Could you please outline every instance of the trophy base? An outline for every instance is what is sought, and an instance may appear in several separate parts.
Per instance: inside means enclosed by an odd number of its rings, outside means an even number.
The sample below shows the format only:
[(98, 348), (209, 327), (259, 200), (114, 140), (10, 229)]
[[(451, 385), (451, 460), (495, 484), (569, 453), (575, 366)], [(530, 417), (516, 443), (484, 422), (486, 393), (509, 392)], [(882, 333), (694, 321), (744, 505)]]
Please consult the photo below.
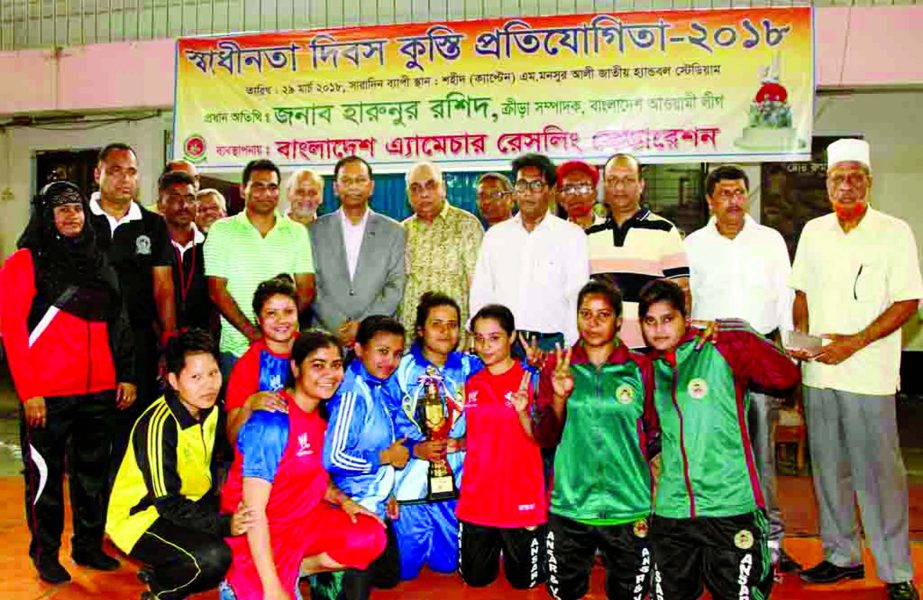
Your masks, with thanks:
[(458, 496), (453, 475), (444, 475), (442, 476), (429, 477), (429, 490), (426, 499), (430, 502), (436, 502), (454, 499)]

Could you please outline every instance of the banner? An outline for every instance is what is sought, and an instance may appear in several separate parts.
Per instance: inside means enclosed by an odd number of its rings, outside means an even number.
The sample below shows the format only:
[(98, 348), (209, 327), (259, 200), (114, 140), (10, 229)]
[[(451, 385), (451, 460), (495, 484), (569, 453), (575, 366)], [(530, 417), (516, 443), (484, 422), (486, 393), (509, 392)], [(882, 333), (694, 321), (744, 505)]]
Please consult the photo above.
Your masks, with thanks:
[(174, 156), (186, 158), (203, 170), (238, 169), (254, 158), (268, 158), (283, 166), (309, 166), (328, 172), (343, 155), (358, 154), (383, 171), (402, 171), (417, 160), (431, 160), (450, 170), (506, 169), (518, 154), (537, 151), (559, 161), (577, 157), (600, 162), (615, 152), (631, 152), (645, 162), (809, 160), (814, 96), (813, 16), (811, 7), (780, 8), (611, 13), (378, 26), (182, 39), (177, 41)]

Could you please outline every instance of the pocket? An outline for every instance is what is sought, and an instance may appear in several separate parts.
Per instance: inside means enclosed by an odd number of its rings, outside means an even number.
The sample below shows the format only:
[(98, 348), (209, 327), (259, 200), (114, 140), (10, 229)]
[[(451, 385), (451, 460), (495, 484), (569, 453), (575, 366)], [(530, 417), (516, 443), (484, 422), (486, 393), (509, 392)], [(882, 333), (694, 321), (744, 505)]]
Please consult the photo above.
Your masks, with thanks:
[(864, 262), (856, 269), (853, 288), (853, 300), (865, 304), (869, 304), (880, 305), (885, 301), (887, 292), (887, 281), (884, 268), (880, 263), (872, 262)]

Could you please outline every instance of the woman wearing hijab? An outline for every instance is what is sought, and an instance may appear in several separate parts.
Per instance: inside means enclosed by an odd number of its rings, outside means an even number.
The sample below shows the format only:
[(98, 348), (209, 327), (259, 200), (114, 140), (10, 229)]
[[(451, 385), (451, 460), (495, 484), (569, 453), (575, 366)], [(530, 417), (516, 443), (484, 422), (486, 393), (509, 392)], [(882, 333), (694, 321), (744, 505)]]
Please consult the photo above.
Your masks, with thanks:
[(110, 464), (110, 423), (115, 408), (124, 409), (134, 401), (133, 348), (125, 310), (115, 275), (96, 247), (92, 229), (86, 226), (87, 201), (74, 184), (58, 181), (45, 186), (34, 200), (29, 223), (18, 243), (19, 249), (6, 260), (0, 273), (0, 329), (15, 387), (21, 400), (21, 441), (24, 466), (26, 515), (31, 534), (30, 555), (42, 580), (57, 584), (71, 579), (58, 560), (64, 517), (62, 482), (66, 462), (73, 516), (72, 558), (76, 564), (100, 570), (115, 570), (120, 563), (102, 551), (106, 503), (107, 480)]

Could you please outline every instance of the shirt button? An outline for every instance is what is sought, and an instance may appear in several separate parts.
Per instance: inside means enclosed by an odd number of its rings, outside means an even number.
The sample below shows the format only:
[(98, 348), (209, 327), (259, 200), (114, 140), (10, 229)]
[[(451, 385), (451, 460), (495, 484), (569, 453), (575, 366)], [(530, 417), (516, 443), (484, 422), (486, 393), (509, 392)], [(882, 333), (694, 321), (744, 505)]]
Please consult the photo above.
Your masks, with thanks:
[(355, 291), (352, 289), (350, 289), (349, 294), (350, 296), (354, 296), (355, 295)]

